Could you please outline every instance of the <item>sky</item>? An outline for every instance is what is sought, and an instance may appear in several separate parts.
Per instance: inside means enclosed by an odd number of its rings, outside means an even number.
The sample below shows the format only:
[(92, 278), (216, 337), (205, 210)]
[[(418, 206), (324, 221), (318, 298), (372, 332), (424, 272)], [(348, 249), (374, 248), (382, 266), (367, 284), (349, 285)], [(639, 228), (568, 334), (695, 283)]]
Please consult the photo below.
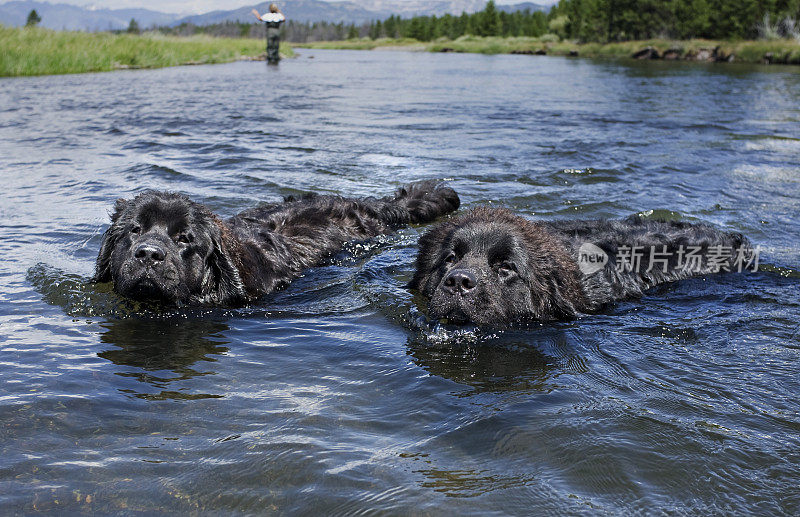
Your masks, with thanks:
[[(98, 8), (116, 9), (125, 8), (143, 8), (163, 12), (186, 14), (198, 14), (218, 10), (229, 10), (244, 6), (254, 5), (264, 0), (130, 0), (39, 0), (54, 4), (59, 3), (71, 4), (84, 7), (91, 6)], [(519, 3), (526, 0), (496, 0), (496, 4), (512, 4)], [(556, 0), (529, 0), (541, 4), (553, 4)], [(349, 0), (359, 5), (359, 0)], [(12, 0), (0, 0), (1, 4)], [(326, 0), (330, 1), (341, 1), (339, 0)]]

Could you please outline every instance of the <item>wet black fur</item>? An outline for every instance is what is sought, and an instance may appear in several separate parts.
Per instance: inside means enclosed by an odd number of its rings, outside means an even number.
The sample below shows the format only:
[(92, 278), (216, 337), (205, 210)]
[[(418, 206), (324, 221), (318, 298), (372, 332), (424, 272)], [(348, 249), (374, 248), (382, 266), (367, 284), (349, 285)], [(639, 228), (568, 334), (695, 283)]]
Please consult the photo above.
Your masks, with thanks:
[(182, 305), (241, 305), (286, 285), (303, 271), (340, 250), (345, 242), (388, 233), (405, 224), (428, 222), (459, 207), (459, 198), (452, 189), (440, 186), (438, 181), (430, 180), (410, 184), (397, 190), (394, 195), (381, 198), (350, 199), (331, 195), (311, 195), (300, 198), (287, 198), (283, 203), (259, 205), (222, 222), (206, 207), (179, 194), (149, 191), (128, 200), (118, 200), (111, 218), (112, 224), (105, 233), (97, 261), (95, 279), (99, 282), (113, 281), (115, 291), (130, 298)]
[[(634, 217), (623, 220), (591, 220), (531, 222), (504, 209), (479, 208), (433, 227), (421, 238), (416, 271), (410, 286), (429, 298), (428, 309), (430, 316), (460, 323), (470, 321), (478, 324), (505, 325), (514, 322), (558, 320), (597, 311), (610, 302), (640, 296), (648, 289), (659, 284), (715, 272), (708, 260), (709, 248), (718, 246), (731, 247), (734, 257), (738, 249), (744, 249), (747, 261), (753, 258), (753, 251), (747, 239), (739, 233), (724, 232), (706, 224), (657, 221)], [(609, 256), (609, 262), (599, 271), (586, 275), (579, 269), (578, 252), (583, 243), (593, 243)], [(620, 246), (643, 246), (640, 271), (617, 271), (616, 258)], [(700, 267), (689, 270), (679, 267), (677, 253), (680, 247), (699, 246)], [(660, 262), (648, 273), (652, 245), (659, 254), (665, 245), (670, 258), (664, 273)], [(732, 259), (724, 262), (722, 270), (737, 270)]]

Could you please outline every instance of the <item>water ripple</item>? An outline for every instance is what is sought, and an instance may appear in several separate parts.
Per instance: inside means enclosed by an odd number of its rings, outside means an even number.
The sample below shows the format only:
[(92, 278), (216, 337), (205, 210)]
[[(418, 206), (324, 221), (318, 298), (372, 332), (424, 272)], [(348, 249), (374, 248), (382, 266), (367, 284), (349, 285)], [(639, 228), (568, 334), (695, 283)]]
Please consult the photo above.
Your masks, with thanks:
[[(799, 75), (785, 67), (598, 61), (517, 56), (301, 51), (301, 57), (267, 69), (256, 63), (0, 80), (0, 163), (7, 186), (0, 204), (0, 328), (1, 508), (4, 513), (89, 513), (466, 514), (797, 514), (800, 467), (800, 412), (796, 403), (800, 354), (798, 143)], [(89, 278), (114, 199), (152, 188), (185, 192), (224, 217), (256, 204), (311, 191), (359, 196), (386, 195), (405, 182), (432, 177), (447, 178), (466, 208), (480, 204), (508, 206), (533, 219), (623, 217), (704, 221), (747, 235), (763, 249), (763, 272), (692, 279), (660, 288), (577, 321), (501, 329), (449, 326), (425, 317), (425, 301), (407, 290), (422, 226), (349, 246), (280, 292), (238, 309), (168, 309), (130, 302)]]

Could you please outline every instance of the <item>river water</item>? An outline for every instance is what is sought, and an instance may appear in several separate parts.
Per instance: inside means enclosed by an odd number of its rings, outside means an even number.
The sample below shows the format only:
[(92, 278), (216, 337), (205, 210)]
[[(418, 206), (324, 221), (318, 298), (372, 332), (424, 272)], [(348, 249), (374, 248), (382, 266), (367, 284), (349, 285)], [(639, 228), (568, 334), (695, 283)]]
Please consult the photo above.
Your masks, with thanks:
[[(630, 513), (634, 512), (798, 514), (800, 507), (800, 75), (795, 67), (620, 62), (546, 57), (301, 50), (298, 57), (271, 68), (252, 63), (0, 80), (0, 363), (0, 513), (221, 513), (477, 515)], [(704, 277), (670, 285), (577, 321), (503, 331), (442, 329), (424, 320), (405, 284), (411, 276), (419, 227), (351, 246), (286, 289), (244, 309), (145, 312), (88, 281), (113, 201), (148, 188), (182, 191), (225, 217), (257, 203), (307, 191), (382, 196), (406, 181), (447, 177), (466, 207), (484, 204), (508, 205), (531, 219), (622, 217), (632, 214), (706, 221), (745, 234), (761, 248), (765, 272)]]

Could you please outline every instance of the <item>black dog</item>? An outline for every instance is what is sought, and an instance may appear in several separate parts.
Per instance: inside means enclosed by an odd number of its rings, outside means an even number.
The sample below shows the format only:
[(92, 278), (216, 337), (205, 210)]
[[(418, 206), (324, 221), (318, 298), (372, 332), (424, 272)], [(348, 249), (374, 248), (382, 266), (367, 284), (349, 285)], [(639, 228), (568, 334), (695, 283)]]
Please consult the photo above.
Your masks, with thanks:
[(500, 325), (524, 321), (542, 321), (572, 318), (582, 313), (596, 312), (609, 302), (639, 296), (648, 288), (662, 283), (715, 272), (740, 270), (757, 262), (757, 257), (746, 238), (737, 233), (726, 233), (707, 225), (678, 222), (649, 221), (635, 216), (621, 221), (568, 221), (544, 223), (531, 222), (504, 209), (478, 208), (434, 227), (421, 237), (415, 275), (409, 286), (429, 298), (429, 315), (456, 323), (473, 322), (479, 324)]
[(130, 200), (118, 200), (97, 259), (95, 280), (99, 282), (113, 281), (116, 292), (133, 299), (185, 305), (240, 305), (285, 286), (304, 269), (318, 264), (325, 258), (339, 251), (346, 241), (366, 238), (390, 232), (403, 224), (428, 222), (459, 207), (459, 198), (452, 189), (438, 186), (439, 181), (421, 181), (400, 188), (393, 197), (350, 199), (335, 196), (307, 196), (300, 199), (288, 198), (284, 203), (264, 205), (243, 212), (225, 221), (220, 220), (206, 207), (178, 194), (148, 191)]

